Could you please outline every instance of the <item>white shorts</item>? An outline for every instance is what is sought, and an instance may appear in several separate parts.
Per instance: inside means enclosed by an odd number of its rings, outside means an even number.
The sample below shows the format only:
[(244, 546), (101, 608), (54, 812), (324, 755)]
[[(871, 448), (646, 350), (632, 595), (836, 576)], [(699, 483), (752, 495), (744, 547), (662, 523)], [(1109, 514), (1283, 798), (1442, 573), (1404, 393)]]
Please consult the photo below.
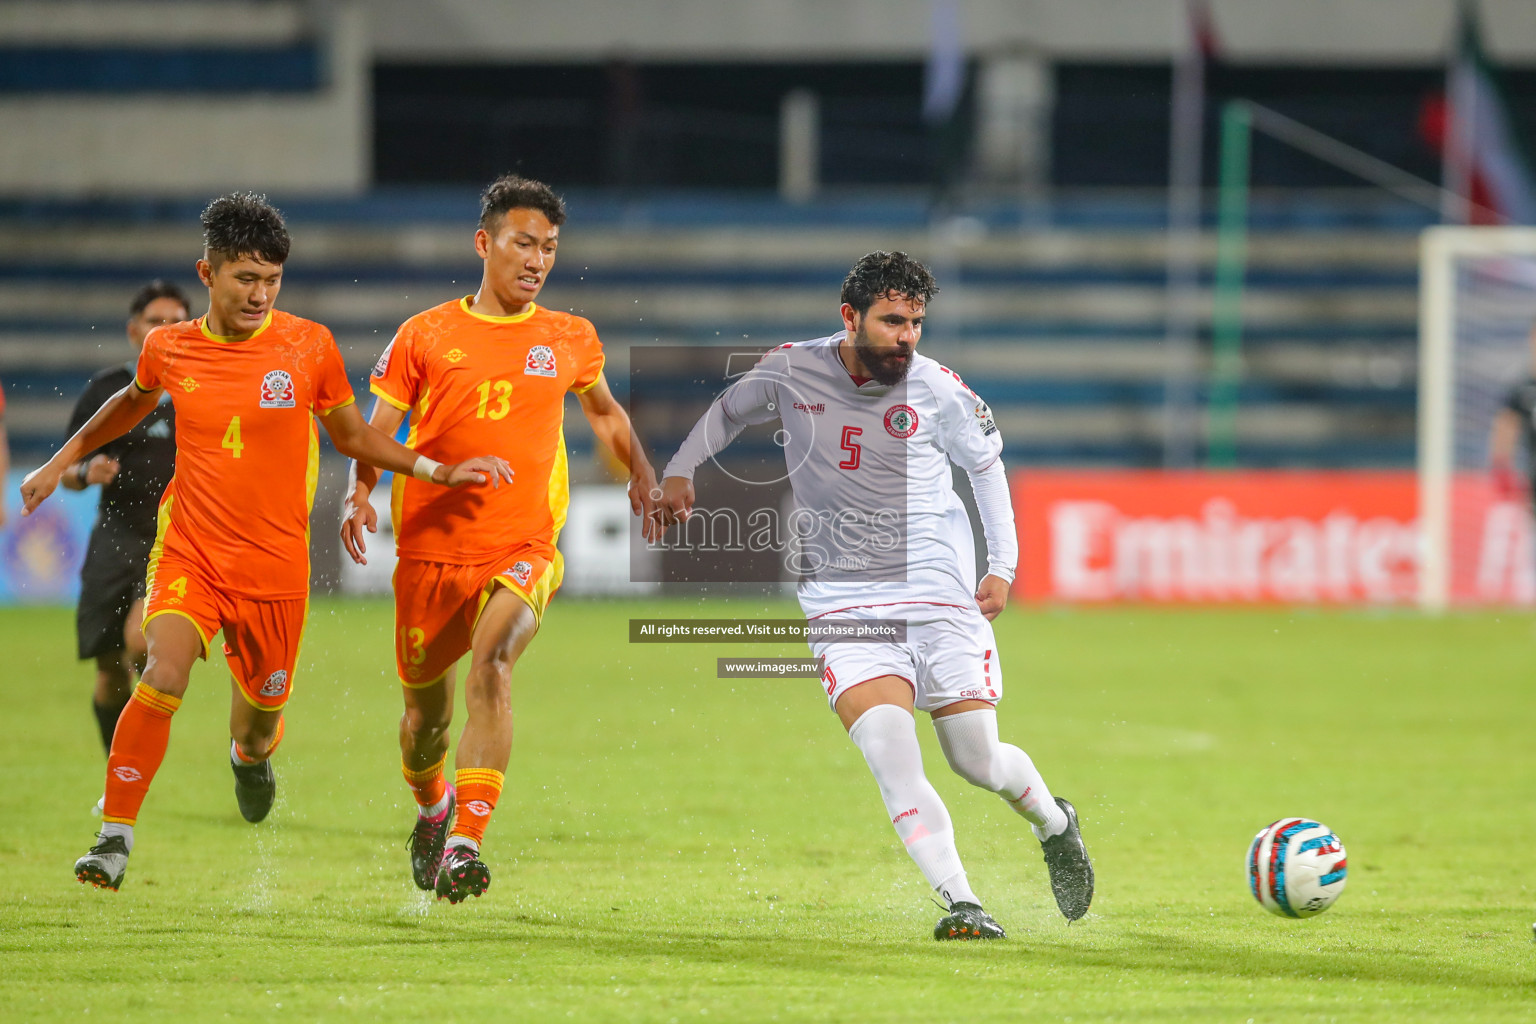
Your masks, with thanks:
[(902, 620), (907, 621), (906, 643), (815, 642), (810, 645), (813, 655), (826, 659), (822, 682), (832, 709), (843, 694), (861, 683), (889, 674), (900, 677), (912, 685), (916, 710), (931, 711), (962, 700), (976, 699), (995, 704), (1002, 696), (1001, 668), (992, 625), (978, 609), (926, 604), (900, 604), (854, 609), (822, 617), (831, 619)]

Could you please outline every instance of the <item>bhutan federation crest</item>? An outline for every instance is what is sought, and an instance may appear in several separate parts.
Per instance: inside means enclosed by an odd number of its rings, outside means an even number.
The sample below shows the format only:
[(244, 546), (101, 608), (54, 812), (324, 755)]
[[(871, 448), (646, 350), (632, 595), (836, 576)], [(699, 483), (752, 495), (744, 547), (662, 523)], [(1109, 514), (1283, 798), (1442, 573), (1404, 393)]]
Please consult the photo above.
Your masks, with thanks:
[(286, 371), (280, 369), (269, 371), (263, 378), (260, 391), (260, 408), (294, 408), (296, 404), (294, 384), (291, 375)]
[(557, 376), (556, 359), (553, 349), (546, 345), (536, 345), (531, 348), (527, 357), (524, 371), (525, 375), (534, 375), (553, 378)]

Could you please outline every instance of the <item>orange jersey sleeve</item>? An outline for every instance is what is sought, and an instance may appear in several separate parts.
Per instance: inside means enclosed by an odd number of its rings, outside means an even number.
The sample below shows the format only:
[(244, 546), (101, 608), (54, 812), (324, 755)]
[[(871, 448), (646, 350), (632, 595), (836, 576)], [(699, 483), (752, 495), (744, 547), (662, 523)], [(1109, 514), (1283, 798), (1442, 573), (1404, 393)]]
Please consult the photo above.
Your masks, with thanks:
[(319, 351), (316, 363), (314, 385), (311, 391), (312, 408), (317, 415), (324, 415), (354, 402), (355, 398), (343, 358), (329, 330), (322, 328), (323, 338), (316, 344)]
[(370, 378), (370, 390), (383, 400), (401, 410), (409, 410), (418, 401), (421, 376), (413, 342), (416, 332), (414, 318), (402, 325), (375, 365)]
[(140, 350), (135, 373), (134, 382), (140, 391), (150, 392), (164, 386), (162, 375), (166, 357), (164, 347), (169, 340), (175, 336), (174, 325), (153, 328), (148, 334)]
[(601, 376), (605, 361), (605, 356), (594, 326), (584, 319), (574, 318), (578, 327), (573, 334), (571, 345), (578, 362), (576, 373), (571, 389), (579, 394), (587, 391), (596, 386)]

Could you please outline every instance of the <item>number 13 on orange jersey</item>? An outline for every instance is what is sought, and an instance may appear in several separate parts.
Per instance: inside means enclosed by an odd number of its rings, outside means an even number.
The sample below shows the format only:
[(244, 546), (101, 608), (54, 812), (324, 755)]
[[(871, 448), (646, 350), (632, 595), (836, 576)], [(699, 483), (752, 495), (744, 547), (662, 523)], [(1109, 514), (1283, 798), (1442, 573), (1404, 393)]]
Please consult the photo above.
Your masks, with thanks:
[[(513, 390), (512, 382), (505, 380), (485, 380), (475, 388), (480, 397), (475, 417), (496, 420), (504, 418), (510, 410), (510, 396)], [(493, 391), (495, 405), (491, 405)]]

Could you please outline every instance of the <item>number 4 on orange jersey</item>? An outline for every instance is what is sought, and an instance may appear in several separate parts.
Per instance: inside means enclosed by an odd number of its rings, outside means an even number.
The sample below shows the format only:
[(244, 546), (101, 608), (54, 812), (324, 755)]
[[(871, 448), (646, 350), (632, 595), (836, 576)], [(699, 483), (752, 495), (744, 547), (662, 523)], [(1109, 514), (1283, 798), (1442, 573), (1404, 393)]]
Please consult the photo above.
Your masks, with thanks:
[(240, 416), (235, 416), (231, 420), (222, 441), (222, 447), (231, 451), (234, 458), (239, 459), (245, 445), (241, 439)]

